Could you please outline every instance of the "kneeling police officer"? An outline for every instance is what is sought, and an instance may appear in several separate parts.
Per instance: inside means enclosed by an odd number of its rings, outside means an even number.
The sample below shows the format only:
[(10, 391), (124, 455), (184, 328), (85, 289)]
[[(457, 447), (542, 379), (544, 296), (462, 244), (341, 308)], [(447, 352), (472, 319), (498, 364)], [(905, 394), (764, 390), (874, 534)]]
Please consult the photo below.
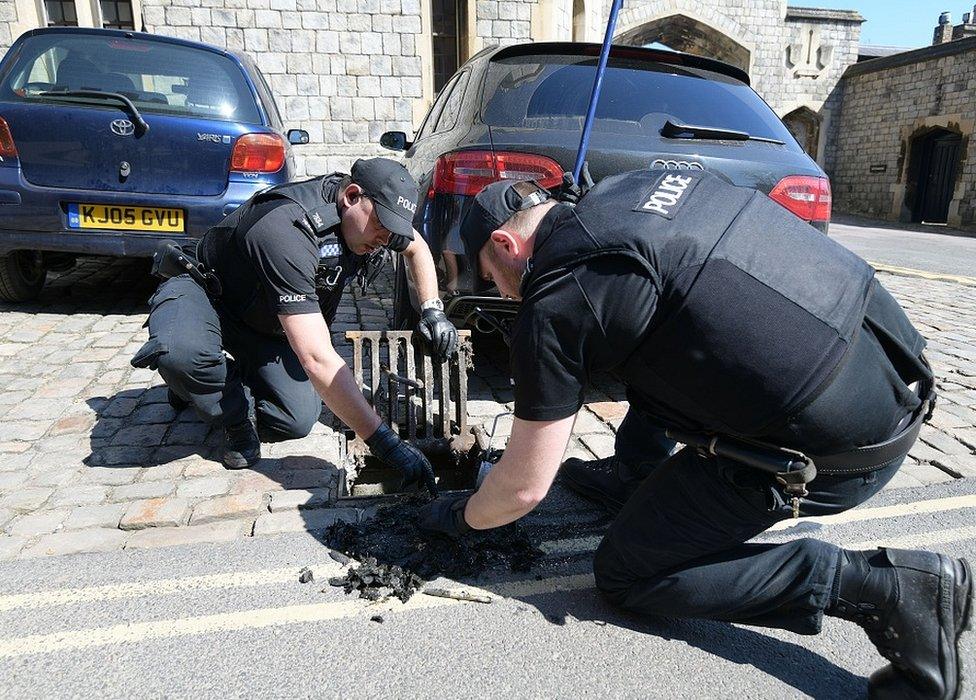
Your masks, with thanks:
[(437, 498), (424, 510), (423, 527), (452, 535), (504, 525), (528, 513), (545, 496), (558, 471), (591, 372), (612, 370), (626, 385), (630, 404), (611, 459), (565, 461), (560, 476), (569, 487), (616, 515), (594, 558), (596, 585), (611, 602), (636, 613), (722, 620), (816, 634), (826, 614), (859, 624), (890, 664), (870, 676), (869, 695), (879, 698), (953, 698), (959, 694), (959, 638), (973, 612), (973, 575), (967, 561), (929, 552), (889, 549), (851, 551), (809, 537), (784, 543), (745, 544), (784, 518), (838, 513), (865, 502), (896, 474), (934, 401), (932, 374), (923, 356), (924, 341), (866, 263), (757, 191), (733, 186), (708, 173), (643, 170), (605, 178), (573, 207), (550, 200), (549, 193), (531, 182), (490, 184), (478, 195), (462, 224), (462, 239), (477, 276), (522, 302), (512, 335), (511, 369), (515, 385), (515, 421), (505, 453), (475, 494)]
[[(333, 322), (345, 284), (357, 277), (364, 287), (384, 248), (405, 257), (423, 303), (418, 334), (426, 351), (441, 360), (455, 350), (457, 335), (438, 298), (435, 267), (425, 240), (413, 231), (412, 220), (418, 196), (417, 185), (403, 166), (386, 158), (355, 161), (349, 176), (339, 173), (274, 187), (257, 194), (206, 233), (192, 253), (172, 248), (180, 274), (163, 282), (150, 301), (149, 340), (131, 361), (136, 367), (156, 367), (169, 388), (171, 404), (191, 404), (208, 423), (225, 428), (223, 462), (228, 469), (253, 465), (260, 457), (260, 441), (271, 442), (306, 436), (320, 416), (322, 398), (335, 415), (364, 439), (377, 457), (403, 470), (408, 481), (423, 481), (433, 491), (432, 467), (419, 451), (399, 439), (368, 404), (348, 367), (332, 346), (328, 325)], [(252, 422), (245, 385), (251, 392), (257, 429)]]

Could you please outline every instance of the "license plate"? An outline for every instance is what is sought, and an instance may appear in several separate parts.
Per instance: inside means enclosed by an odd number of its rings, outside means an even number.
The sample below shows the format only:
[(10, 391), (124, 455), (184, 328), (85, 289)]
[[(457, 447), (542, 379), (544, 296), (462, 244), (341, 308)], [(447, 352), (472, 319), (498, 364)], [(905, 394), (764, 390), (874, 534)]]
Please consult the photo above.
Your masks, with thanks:
[(68, 224), (71, 229), (99, 229), (149, 231), (155, 231), (171, 233), (184, 233), (184, 213), (182, 209), (174, 208), (71, 203), (68, 207)]

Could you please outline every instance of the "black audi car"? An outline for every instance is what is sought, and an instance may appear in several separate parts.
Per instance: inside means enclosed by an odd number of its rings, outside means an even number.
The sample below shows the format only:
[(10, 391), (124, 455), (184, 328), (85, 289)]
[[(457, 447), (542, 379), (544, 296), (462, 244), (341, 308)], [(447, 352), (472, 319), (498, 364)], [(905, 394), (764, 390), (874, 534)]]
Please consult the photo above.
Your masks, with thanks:
[[(404, 151), (404, 162), (422, 188), (415, 224), (437, 257), (448, 314), (459, 325), (487, 331), (492, 327), (474, 311), (479, 307), (497, 319), (514, 316), (518, 303), (495, 296), (473, 296), (457, 226), (475, 194), (485, 185), (500, 178), (537, 179), (545, 188), (560, 185), (562, 173), (573, 169), (601, 46), (587, 43), (534, 43), (484, 49), (463, 65), (441, 91), (412, 141), (404, 132), (386, 132), (380, 142), (389, 149)], [(830, 184), (824, 172), (804, 151), (770, 107), (751, 89), (748, 74), (723, 62), (665, 50), (616, 46), (612, 47), (585, 161), (594, 182), (612, 174), (649, 167), (711, 171), (735, 184), (758, 189), (826, 234), (831, 210)], [(396, 270), (395, 321), (398, 328), (412, 328), (417, 316), (418, 299), (403, 265)]]

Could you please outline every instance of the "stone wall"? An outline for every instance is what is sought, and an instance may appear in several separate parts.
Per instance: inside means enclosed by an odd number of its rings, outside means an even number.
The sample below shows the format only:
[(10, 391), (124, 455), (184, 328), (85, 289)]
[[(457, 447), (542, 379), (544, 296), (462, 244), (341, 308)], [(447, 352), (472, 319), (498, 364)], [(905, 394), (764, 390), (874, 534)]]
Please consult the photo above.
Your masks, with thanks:
[(834, 136), (834, 152), (829, 173), (832, 178), (835, 209), (895, 220), (908, 220), (909, 214), (905, 205), (906, 192), (912, 185), (908, 178), (912, 140), (937, 127), (960, 133), (963, 138), (963, 151), (949, 218), (949, 225), (976, 227), (976, 148), (972, 144), (976, 110), (976, 37), (872, 60), (851, 67), (845, 75), (841, 113)]
[(537, 0), (476, 0), (477, 21), (476, 26), (477, 35), (481, 40), (482, 45), (507, 45), (532, 40), (531, 21), (532, 11)]
[(143, 15), (146, 31), (186, 38), (249, 53), (267, 77), (287, 127), (307, 129), (311, 144), (296, 148), (299, 174), (316, 174), (346, 169), (357, 156), (379, 154), (378, 138), (386, 129), (412, 130), (414, 101), (422, 97), (421, 61), (416, 40), (421, 31), (420, 1), (412, 0), (143, 0)]

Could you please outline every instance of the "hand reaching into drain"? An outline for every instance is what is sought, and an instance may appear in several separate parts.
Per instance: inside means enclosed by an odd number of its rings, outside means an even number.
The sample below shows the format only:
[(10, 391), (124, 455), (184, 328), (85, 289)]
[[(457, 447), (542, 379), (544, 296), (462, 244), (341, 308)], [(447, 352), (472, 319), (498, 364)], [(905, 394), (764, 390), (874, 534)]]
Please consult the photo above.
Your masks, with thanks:
[(431, 495), (436, 497), (438, 493), (432, 467), (428, 459), (416, 448), (403, 440), (385, 423), (381, 423), (378, 429), (365, 441), (372, 454), (389, 466), (400, 470), (404, 474), (403, 487), (407, 489), (416, 484), (421, 484), (427, 488)]
[(420, 529), (430, 532), (442, 534), (456, 538), (468, 532), (472, 529), (465, 520), (464, 513), (470, 494), (463, 493), (443, 496), (427, 504), (420, 509)]

